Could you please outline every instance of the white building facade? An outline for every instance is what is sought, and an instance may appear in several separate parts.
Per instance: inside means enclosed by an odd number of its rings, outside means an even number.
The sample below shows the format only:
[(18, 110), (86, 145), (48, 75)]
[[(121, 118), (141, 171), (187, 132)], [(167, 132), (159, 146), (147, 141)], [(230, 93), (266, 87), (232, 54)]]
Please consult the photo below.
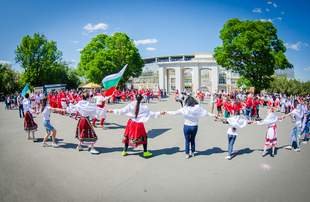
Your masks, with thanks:
[(135, 78), (131, 81), (135, 88), (146, 88), (155, 89), (159, 88), (165, 90), (169, 93), (174, 92), (177, 90), (181, 91), (185, 89), (191, 91), (196, 92), (197, 90), (201, 90), (205, 92), (216, 92), (220, 91), (229, 92), (236, 88), (236, 82), (240, 75), (226, 70), (217, 64), (212, 54), (206, 53), (197, 53), (195, 54), (187, 55), (165, 56), (161, 57), (145, 58), (144, 61), (145, 63), (142, 74), (139, 78)]

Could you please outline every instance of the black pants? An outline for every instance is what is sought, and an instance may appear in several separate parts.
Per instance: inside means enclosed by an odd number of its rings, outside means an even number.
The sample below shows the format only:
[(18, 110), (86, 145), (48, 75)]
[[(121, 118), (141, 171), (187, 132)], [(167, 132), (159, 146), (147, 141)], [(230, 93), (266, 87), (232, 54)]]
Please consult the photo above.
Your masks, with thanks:
[[(147, 143), (145, 144), (143, 144), (143, 148), (144, 152), (147, 152)], [(129, 146), (130, 145), (126, 144), (124, 146), (124, 151), (127, 152)]]
[(23, 105), (19, 105), (19, 114), (20, 118), (23, 118), (24, 116), (24, 112)]

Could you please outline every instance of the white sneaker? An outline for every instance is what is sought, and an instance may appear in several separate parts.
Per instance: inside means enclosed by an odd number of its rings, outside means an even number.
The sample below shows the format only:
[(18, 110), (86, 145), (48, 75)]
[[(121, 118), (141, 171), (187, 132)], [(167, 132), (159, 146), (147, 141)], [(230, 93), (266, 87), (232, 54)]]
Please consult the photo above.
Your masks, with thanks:
[(188, 159), (192, 156), (188, 155), (185, 155), (187, 156), (184, 158)]
[(225, 159), (230, 160), (231, 160), (231, 156), (226, 156)]
[(56, 148), (60, 146), (56, 143), (52, 143), (52, 147)]
[(300, 148), (296, 148), (298, 149), (294, 149), (295, 152), (300, 152)]
[(292, 146), (289, 146), (285, 147), (285, 149), (291, 150), (292, 148)]
[(94, 148), (93, 147), (90, 151), (91, 154), (99, 154), (99, 151), (98, 151)]
[(45, 142), (43, 142), (42, 146), (44, 147), (48, 147), (49, 145)]
[(79, 144), (76, 149), (79, 151), (82, 151), (82, 148)]
[(191, 155), (192, 157), (197, 156), (197, 152), (192, 152)]

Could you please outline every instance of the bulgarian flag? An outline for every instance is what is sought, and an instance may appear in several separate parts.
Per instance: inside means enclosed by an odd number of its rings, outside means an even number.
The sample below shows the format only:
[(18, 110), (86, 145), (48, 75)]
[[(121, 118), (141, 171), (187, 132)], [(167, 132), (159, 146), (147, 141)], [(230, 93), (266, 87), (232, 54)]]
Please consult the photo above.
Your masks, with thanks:
[(102, 83), (105, 90), (105, 96), (111, 96), (116, 89), (116, 88), (124, 73), (127, 67), (127, 63), (118, 73), (112, 74), (107, 76), (103, 78)]

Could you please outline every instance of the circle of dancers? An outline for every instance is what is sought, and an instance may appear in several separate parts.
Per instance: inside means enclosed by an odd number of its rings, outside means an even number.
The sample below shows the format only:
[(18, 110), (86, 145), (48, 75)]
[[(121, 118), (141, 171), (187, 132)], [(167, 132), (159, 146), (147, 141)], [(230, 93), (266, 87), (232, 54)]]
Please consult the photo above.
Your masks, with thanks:
[[(25, 95), (24, 99), (20, 101), (23, 109), (24, 121), (24, 129), (27, 133), (29, 139), (36, 141), (35, 132), (38, 127), (33, 118), (32, 113), (36, 113), (41, 112), (43, 117), (43, 125), (46, 130), (46, 134), (43, 139), (43, 147), (51, 146), (55, 148), (59, 146), (56, 141), (56, 130), (53, 126), (50, 119), (51, 112), (67, 115), (78, 120), (75, 136), (78, 142), (77, 147), (77, 151), (83, 151), (85, 146), (92, 154), (99, 154), (95, 147), (98, 137), (94, 129), (98, 120), (100, 120), (100, 127), (104, 128), (104, 124), (108, 113), (112, 113), (116, 115), (128, 117), (122, 141), (124, 148), (121, 154), (123, 156), (128, 156), (128, 146), (135, 148), (141, 145), (143, 146), (143, 157), (150, 157), (153, 155), (148, 149), (148, 139), (146, 130), (144, 124), (151, 119), (166, 115), (181, 116), (184, 118), (183, 130), (185, 143), (185, 157), (190, 158), (196, 156), (195, 140), (198, 129), (198, 123), (200, 118), (207, 116), (214, 117), (216, 121), (221, 121), (229, 126), (227, 132), (227, 136), (228, 142), (226, 159), (231, 160), (234, 155), (234, 144), (238, 135), (238, 130), (243, 128), (250, 124), (265, 125), (266, 129), (265, 141), (263, 149), (262, 156), (266, 156), (269, 148), (271, 151), (271, 156), (274, 157), (278, 139), (277, 126), (278, 122), (290, 116), (293, 124), (290, 134), (290, 141), (286, 149), (300, 152), (300, 140), (303, 136), (302, 142), (306, 145), (310, 136), (309, 132), (310, 122), (310, 104), (302, 97), (292, 100), (285, 98), (260, 96), (254, 96), (250, 93), (247, 95), (227, 95), (221, 94), (209, 96), (211, 105), (210, 113), (199, 104), (204, 100), (205, 94), (199, 93), (198, 101), (188, 93), (184, 92), (180, 93), (176, 93), (175, 100), (181, 104), (181, 108), (175, 111), (165, 111), (155, 112), (151, 111), (145, 103), (154, 98), (150, 91), (142, 91), (125, 92), (123, 96), (116, 91), (117, 95), (120, 95), (120, 99), (124, 101), (130, 101), (126, 106), (120, 109), (106, 109), (106, 102), (118, 102), (115, 93), (111, 96), (106, 96), (101, 92), (94, 92), (75, 94), (62, 91), (58, 93), (53, 92), (42, 98), (40, 102), (38, 97), (42, 97), (42, 95), (35, 96), (35, 109), (33, 112), (29, 94)], [(260, 107), (266, 105), (268, 108), (268, 114), (264, 119), (260, 119), (259, 112)], [(157, 97), (158, 101), (163, 96), (159, 90)], [(285, 115), (280, 116), (275, 113), (278, 111), (285, 113)], [(52, 145), (47, 143), (50, 136), (52, 139)], [(217, 110), (217, 114), (213, 113), (215, 106)]]

